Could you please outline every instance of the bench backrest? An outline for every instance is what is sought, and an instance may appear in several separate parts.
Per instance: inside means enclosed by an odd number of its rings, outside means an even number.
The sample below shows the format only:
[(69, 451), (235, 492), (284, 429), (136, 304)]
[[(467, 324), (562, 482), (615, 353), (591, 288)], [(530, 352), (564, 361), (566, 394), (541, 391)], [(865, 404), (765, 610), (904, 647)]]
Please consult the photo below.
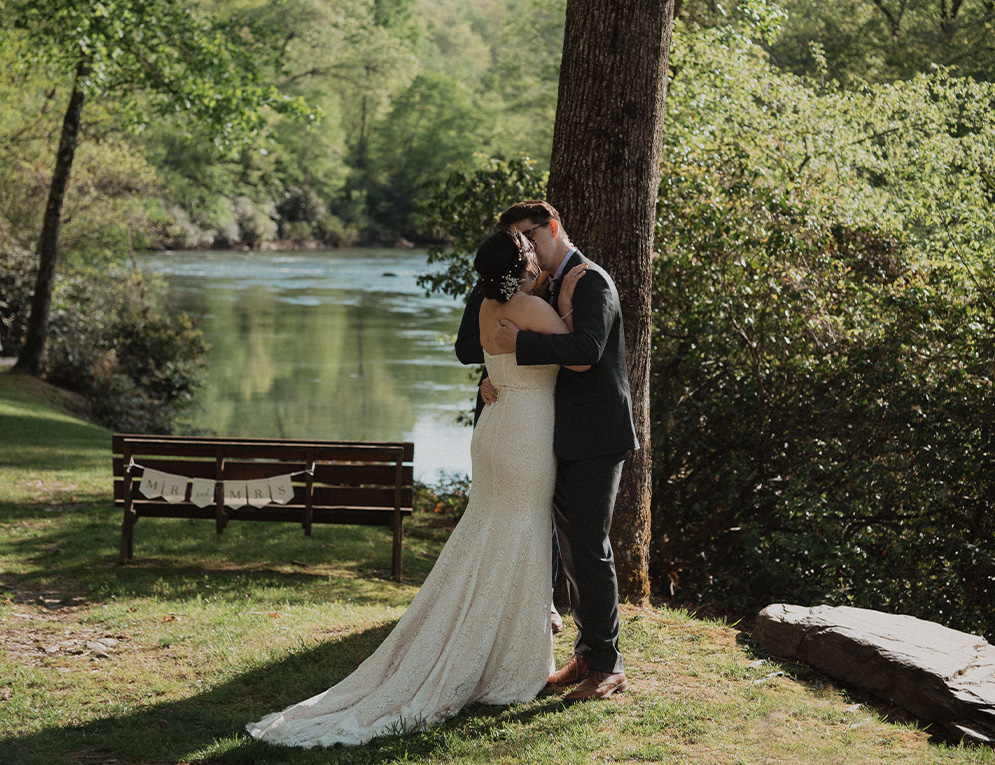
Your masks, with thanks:
[(138, 492), (143, 471), (133, 467), (141, 467), (190, 478), (210, 479), (218, 482), (259, 480), (293, 473), (294, 497), (280, 513), (294, 508), (387, 509), (411, 512), (413, 498), (413, 444), (409, 442), (371, 442), (163, 436), (115, 434), (112, 440), (115, 503), (120, 506), (129, 504), (151, 510), (153, 506), (167, 504), (164, 499), (148, 499)]

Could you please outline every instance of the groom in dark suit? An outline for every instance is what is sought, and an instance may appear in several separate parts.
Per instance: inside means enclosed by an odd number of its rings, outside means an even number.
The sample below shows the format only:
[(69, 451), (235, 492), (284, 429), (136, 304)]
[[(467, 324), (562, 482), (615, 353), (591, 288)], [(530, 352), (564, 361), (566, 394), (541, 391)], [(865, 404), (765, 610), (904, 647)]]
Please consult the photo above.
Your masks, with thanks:
[(573, 657), (549, 678), (550, 685), (580, 684), (563, 698), (567, 701), (603, 698), (628, 688), (618, 644), (619, 628), (618, 589), (609, 532), (622, 469), (627, 452), (638, 447), (633, 421), (620, 304), (614, 281), (601, 267), (585, 258), (569, 241), (557, 211), (543, 200), (516, 203), (500, 215), (499, 226), (515, 228), (533, 241), (540, 267), (552, 275), (551, 303), (557, 309), (557, 290), (564, 275), (577, 265), (587, 264), (587, 270), (576, 284), (573, 300), (573, 333), (549, 335), (519, 330), (511, 321), (500, 320), (496, 340), (502, 352), (515, 352), (519, 364), (592, 365), (586, 373), (560, 369), (556, 386), (554, 450), (558, 460), (554, 496), (554, 522), (559, 543), (562, 569), (566, 577), (573, 616), (579, 632)]

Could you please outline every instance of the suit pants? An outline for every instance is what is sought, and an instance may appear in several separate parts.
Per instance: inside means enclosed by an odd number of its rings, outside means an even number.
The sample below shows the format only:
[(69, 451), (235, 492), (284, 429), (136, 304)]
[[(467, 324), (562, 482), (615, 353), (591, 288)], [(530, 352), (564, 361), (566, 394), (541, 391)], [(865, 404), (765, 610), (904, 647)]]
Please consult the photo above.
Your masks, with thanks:
[(578, 460), (558, 459), (556, 483), (554, 493), (554, 524), (559, 544), (561, 568), (566, 579), (573, 619), (579, 629), (574, 651), (586, 660), (589, 667), (605, 672), (615, 673), (624, 670), (618, 645), (619, 629), (618, 589), (612, 549), (609, 536), (614, 506), (626, 453), (616, 454)]

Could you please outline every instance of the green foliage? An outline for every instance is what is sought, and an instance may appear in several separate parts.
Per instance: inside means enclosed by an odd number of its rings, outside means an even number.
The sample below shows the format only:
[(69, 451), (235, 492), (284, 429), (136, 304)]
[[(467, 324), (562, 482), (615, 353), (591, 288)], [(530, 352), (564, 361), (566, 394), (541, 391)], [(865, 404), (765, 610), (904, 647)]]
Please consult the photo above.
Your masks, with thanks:
[(781, 0), (784, 16), (782, 35), (771, 47), (773, 58), (779, 66), (798, 73), (814, 71), (820, 51), (824, 53), (829, 76), (848, 85), (858, 84), (862, 80), (885, 82), (909, 78), (936, 65), (957, 67), (957, 74), (991, 82), (995, 76), (991, 42), (995, 24), (995, 10), (990, 3), (971, 0), (950, 3), (890, 2), (879, 0), (839, 0), (830, 4), (813, 0)]
[(249, 144), (266, 127), (267, 109), (309, 116), (303, 100), (287, 98), (265, 79), (258, 61), (263, 49), (245, 43), (254, 32), (246, 22), (235, 19), (214, 19), (185, 4), (166, 0), (151, 2), (131, 0), (104, 0), (98, 3), (57, 0), (7, 0), (6, 11), (14, 29), (21, 30), (37, 43), (34, 51), (40, 59), (52, 60), (69, 72), (82, 65), (85, 86), (90, 93), (116, 93), (129, 105), (129, 115), (139, 125), (147, 120), (150, 111), (165, 115), (183, 113), (186, 119), (210, 125), (217, 145), (225, 149)]
[(468, 293), (476, 279), (473, 269), (473, 258), (481, 241), (494, 231), (499, 213), (517, 201), (544, 197), (547, 175), (539, 172), (535, 161), (525, 158), (506, 161), (492, 159), (483, 167), (473, 170), (453, 170), (445, 182), (436, 185), (420, 209), (423, 218), (434, 223), (433, 235), (447, 244), (434, 244), (429, 250), (429, 263), (447, 263), (445, 269), (419, 278), (419, 284), (429, 289), (460, 297)]
[(671, 90), (657, 236), (653, 378), (656, 574), (679, 600), (747, 613), (772, 601), (847, 603), (915, 614), (966, 630), (995, 634), (989, 604), (995, 596), (995, 553), (990, 463), (995, 457), (992, 387), (995, 327), (992, 217), (980, 171), (992, 172), (983, 147), (995, 138), (991, 87), (937, 73), (908, 83), (845, 92), (774, 72), (756, 48), (741, 38), (716, 31), (681, 37), (678, 77)]
[(415, 202), (424, 186), (442, 180), (450, 166), (470, 161), (480, 142), (482, 117), (470, 94), (455, 81), (442, 75), (420, 74), (395, 99), (389, 112), (374, 125), (370, 144), (371, 154), (377, 158), (371, 164), (369, 177), (361, 180), (365, 187), (372, 238), (388, 241), (390, 232), (398, 232), (413, 237), (424, 224), (414, 218)]
[[(428, 223), (414, 213), (428, 189), (455, 165), (474, 165), (476, 152), (486, 157), (532, 156), (545, 168), (551, 147), (565, 0), (483, 0), (469, 4), (452, 0), (347, 0), (331, 3), (314, 0), (238, 0), (190, 7), (168, 0), (145, 3), (117, 0), (99, 4), (15, 1), (0, 21), (0, 104), (0, 148), (9, 138), (15, 164), (37, 169), (34, 156), (51, 157), (57, 144), (58, 112), (68, 97), (67, 76), (82, 59), (91, 68), (85, 84), (90, 92), (80, 152), (97, 136), (108, 147), (107, 167), (96, 172), (113, 173), (116, 151), (142, 152), (156, 176), (151, 200), (132, 195), (149, 217), (128, 229), (134, 245), (161, 249), (241, 246), (268, 239), (314, 240), (334, 244), (431, 240)], [(302, 193), (320, 204), (306, 219), (282, 215)], [(105, 110), (114, 120), (94, 125), (95, 110)], [(137, 143), (121, 133), (127, 127), (138, 128)], [(10, 198), (24, 198), (21, 175)], [(247, 198), (253, 205), (248, 214), (235, 211)], [(245, 115), (221, 114), (237, 105), (247, 110)], [(45, 205), (37, 201), (28, 207), (33, 218)], [(91, 231), (101, 238), (103, 222), (96, 220)], [(38, 145), (29, 152), (23, 128)], [(132, 210), (117, 220), (138, 221)], [(258, 223), (243, 231), (239, 220)]]
[[(49, 341), (43, 372), (47, 381), (86, 396), (94, 416), (108, 427), (126, 432), (169, 433), (179, 417), (190, 405), (201, 382), (205, 351), (201, 335), (188, 317), (170, 318), (152, 298), (162, 287), (146, 280), (138, 270), (109, 274), (87, 269), (73, 269), (58, 279), (53, 299)], [(18, 348), (22, 339), (37, 265), (31, 252), (0, 249), (0, 287), (4, 296), (1, 308), (5, 330), (0, 337), (5, 347)]]
[(470, 484), (469, 476), (443, 473), (435, 484), (426, 484), (416, 480), (414, 488), (414, 511), (421, 513), (431, 513), (444, 515), (456, 520), (461, 518), (469, 500)]
[(36, 274), (36, 260), (30, 251), (19, 247), (6, 237), (2, 237), (3, 232), (0, 228), (0, 349), (4, 350), (4, 355), (14, 355), (26, 331), (27, 315), (27, 304), (26, 297), (31, 294)]
[(500, 44), (493, 46), (494, 65), (485, 80), (489, 94), (488, 99), (497, 106), (493, 127), (495, 156), (507, 157), (529, 156), (537, 159), (542, 167), (548, 167), (552, 141), (565, 20), (566, 0), (510, 0), (506, 19), (499, 29)]

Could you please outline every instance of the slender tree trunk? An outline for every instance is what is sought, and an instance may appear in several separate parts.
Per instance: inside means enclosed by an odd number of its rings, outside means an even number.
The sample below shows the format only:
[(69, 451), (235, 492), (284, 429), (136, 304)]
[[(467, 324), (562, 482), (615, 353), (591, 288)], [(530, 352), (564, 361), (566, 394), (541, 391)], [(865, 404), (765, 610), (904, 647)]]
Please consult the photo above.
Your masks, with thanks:
[(12, 371), (35, 375), (39, 373), (47, 335), (58, 250), (58, 239), (65, 195), (69, 180), (80, 127), (81, 115), (85, 99), (83, 83), (89, 72), (89, 62), (83, 59), (77, 66), (73, 90), (63, 121), (61, 136), (37, 249), (39, 265), (24, 342), (16, 363)]
[(619, 290), (626, 336), (626, 349), (636, 429), (641, 447), (626, 462), (615, 510), (612, 534), (621, 598), (643, 604), (649, 596), (651, 465), (649, 405), (649, 381), (651, 338), (651, 270), (669, 56), (674, 0), (568, 0), (564, 44), (548, 191), (549, 202), (560, 211), (566, 230), (576, 245), (611, 274)]

